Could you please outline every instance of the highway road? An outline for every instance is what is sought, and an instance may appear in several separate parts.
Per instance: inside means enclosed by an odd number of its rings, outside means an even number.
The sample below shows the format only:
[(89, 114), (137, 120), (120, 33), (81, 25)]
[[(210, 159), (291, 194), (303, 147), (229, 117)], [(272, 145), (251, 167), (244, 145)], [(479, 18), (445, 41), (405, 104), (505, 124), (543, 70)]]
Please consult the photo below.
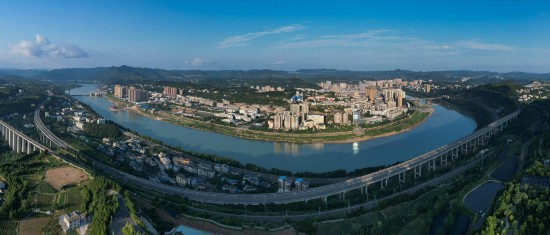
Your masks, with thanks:
[[(336, 183), (304, 190), (287, 192), (255, 194), (238, 194), (220, 193), (200, 191), (166, 185), (138, 177), (106, 165), (89, 157), (85, 156), (94, 168), (102, 170), (107, 175), (111, 178), (133, 184), (141, 188), (150, 189), (154, 191), (183, 196), (195, 201), (206, 203), (219, 204), (238, 204), (242, 205), (253, 204), (253, 205), (270, 203), (279, 204), (283, 204), (323, 198), (361, 188), (375, 183), (422, 165), (433, 159), (435, 159), (446, 153), (458, 148), (471, 141), (498, 127), (503, 123), (508, 121), (519, 114), (520, 109), (471, 134), (459, 140), (443, 146), (420, 156), (399, 164), (382, 170), (377, 172)], [(48, 138), (52, 138), (54, 143), (59, 146), (74, 149), (54, 135), (45, 127), (40, 119), (40, 116), (35, 114), (35, 119), (36, 125)], [(63, 156), (60, 157), (77, 165), (82, 164), (74, 161), (73, 157)]]

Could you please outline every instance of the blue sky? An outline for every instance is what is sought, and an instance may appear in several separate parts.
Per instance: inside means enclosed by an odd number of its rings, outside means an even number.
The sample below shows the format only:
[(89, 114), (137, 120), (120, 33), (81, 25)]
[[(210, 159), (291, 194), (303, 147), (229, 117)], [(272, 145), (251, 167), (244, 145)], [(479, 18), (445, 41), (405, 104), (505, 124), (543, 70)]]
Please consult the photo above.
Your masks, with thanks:
[(550, 4), (543, 1), (529, 1), (527, 5), (521, 1), (414, 1), (292, 1), (84, 1), (3, 1), (0, 8), (0, 68), (53, 68), (115, 66), (124, 65), (173, 69), (269, 69), (292, 70), (303, 68), (326, 68), (360, 70), (385, 70), (396, 69), (429, 70), (465, 69), (476, 70), (550, 72)]

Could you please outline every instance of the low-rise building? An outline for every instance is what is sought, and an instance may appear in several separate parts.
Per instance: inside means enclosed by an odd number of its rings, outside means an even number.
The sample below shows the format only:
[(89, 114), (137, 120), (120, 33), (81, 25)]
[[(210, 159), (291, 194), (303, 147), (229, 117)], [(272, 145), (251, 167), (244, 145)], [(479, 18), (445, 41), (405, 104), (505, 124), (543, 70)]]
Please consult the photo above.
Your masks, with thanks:
[(280, 176), (278, 180), (279, 187), (278, 192), (287, 192), (291, 190), (292, 182), (293, 181), (285, 176)]
[(81, 217), (80, 213), (78, 210), (65, 214), (61, 215), (59, 218), (59, 223), (65, 233), (70, 230), (77, 229), (80, 227)]
[(309, 182), (304, 180), (303, 178), (297, 178), (295, 181), (295, 189), (298, 190), (303, 190), (309, 188)]
[(177, 174), (176, 177), (176, 181), (178, 184), (179, 185), (184, 186), (188, 184), (188, 177), (184, 176), (186, 175), (181, 174)]

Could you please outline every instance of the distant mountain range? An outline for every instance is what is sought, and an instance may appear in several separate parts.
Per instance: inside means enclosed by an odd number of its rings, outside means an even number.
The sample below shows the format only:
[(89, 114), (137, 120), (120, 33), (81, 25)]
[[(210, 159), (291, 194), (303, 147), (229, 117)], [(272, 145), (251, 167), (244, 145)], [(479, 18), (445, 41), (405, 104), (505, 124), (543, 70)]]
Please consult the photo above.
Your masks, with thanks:
[(327, 69), (302, 69), (294, 71), (261, 70), (171, 70), (133, 67), (124, 65), (117, 67), (79, 68), (71, 68), (47, 70), (0, 69), (0, 75), (9, 75), (32, 79), (54, 81), (92, 81), (133, 83), (141, 81), (173, 81), (182, 80), (186, 81), (232, 79), (252, 79), (256, 78), (269, 79), (278, 79), (299, 78), (308, 82), (315, 82), (323, 80), (341, 81), (403, 78), (439, 81), (471, 81), (488, 82), (502, 80), (512, 80), (528, 82), (534, 80), (550, 80), (550, 73), (539, 73), (513, 72), (503, 73), (484, 71), (453, 70), (449, 71), (416, 71), (404, 70), (374, 71), (358, 71)]

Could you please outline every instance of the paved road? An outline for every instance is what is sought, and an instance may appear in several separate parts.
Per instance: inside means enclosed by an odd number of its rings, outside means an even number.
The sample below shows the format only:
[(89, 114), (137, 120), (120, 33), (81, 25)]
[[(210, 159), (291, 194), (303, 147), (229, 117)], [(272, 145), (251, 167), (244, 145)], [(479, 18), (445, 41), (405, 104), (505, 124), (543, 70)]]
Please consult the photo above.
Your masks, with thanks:
[(123, 197), (119, 195), (121, 194), (116, 193), (117, 200), (119, 205), (119, 209), (117, 214), (114, 219), (113, 217), (112, 227), (112, 231), (116, 235), (123, 235), (122, 230), (124, 226), (128, 223), (132, 224), (136, 231), (138, 231), (144, 234), (145, 234), (143, 230), (132, 220), (129, 212), (126, 206)]

